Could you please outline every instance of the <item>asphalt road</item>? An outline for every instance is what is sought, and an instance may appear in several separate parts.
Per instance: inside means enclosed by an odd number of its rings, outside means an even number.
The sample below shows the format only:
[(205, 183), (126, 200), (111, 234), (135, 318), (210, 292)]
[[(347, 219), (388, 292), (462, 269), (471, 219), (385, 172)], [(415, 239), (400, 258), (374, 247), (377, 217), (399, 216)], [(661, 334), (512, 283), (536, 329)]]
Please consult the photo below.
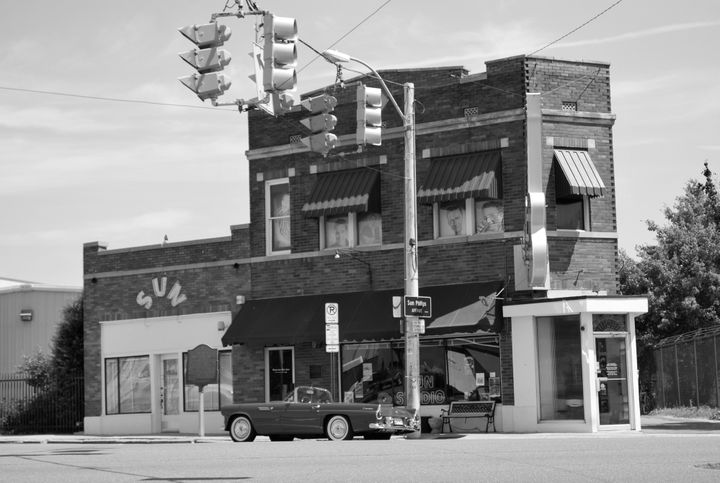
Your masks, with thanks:
[(675, 425), (662, 424), (663, 429), (650, 427), (641, 433), (626, 432), (571, 435), (548, 435), (482, 434), (414, 440), (395, 437), (389, 441), (363, 441), (332, 442), (325, 440), (298, 440), (291, 442), (271, 442), (263, 437), (252, 443), (233, 443), (226, 437), (198, 439), (154, 440), (128, 439), (125, 443), (83, 440), (83, 444), (46, 439), (47, 443), (0, 443), (0, 480), (4, 482), (107, 482), (162, 481), (177, 482), (278, 481), (439, 482), (452, 481), (615, 482), (619, 481), (686, 482), (720, 482), (720, 425), (698, 429), (686, 422)]

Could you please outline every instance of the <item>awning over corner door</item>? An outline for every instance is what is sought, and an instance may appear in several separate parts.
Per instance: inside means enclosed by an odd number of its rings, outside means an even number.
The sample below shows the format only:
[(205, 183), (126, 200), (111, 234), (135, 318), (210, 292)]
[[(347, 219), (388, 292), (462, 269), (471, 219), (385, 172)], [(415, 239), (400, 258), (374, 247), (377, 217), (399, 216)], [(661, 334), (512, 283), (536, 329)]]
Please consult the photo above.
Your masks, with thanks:
[(329, 172), (320, 174), (307, 203), (303, 206), (302, 211), (306, 217), (313, 217), (328, 216), (352, 212), (379, 211), (380, 203), (379, 178), (379, 172), (367, 168), (359, 169)]
[(564, 175), (557, 178), (557, 197), (564, 197), (574, 195), (584, 195), (592, 197), (604, 196), (606, 188), (590, 156), (586, 151), (574, 150), (565, 150), (555, 149), (554, 156)]
[(499, 198), (499, 183), (501, 164), (500, 150), (495, 150), (458, 155), (448, 156), (431, 160), (431, 164), (429, 172), (417, 194), (418, 202), (424, 204), (470, 198)]

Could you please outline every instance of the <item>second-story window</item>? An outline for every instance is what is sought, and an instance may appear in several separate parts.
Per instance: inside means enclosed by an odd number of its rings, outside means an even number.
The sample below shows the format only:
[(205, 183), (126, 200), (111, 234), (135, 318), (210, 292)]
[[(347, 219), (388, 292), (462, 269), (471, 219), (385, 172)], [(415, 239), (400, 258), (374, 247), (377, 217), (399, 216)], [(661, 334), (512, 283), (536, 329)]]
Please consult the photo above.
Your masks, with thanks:
[(362, 168), (360, 169), (337, 171), (320, 174), (308, 201), (303, 207), (304, 216), (319, 218), (319, 232), (320, 249), (380, 245), (382, 241), (382, 217), (380, 211), (379, 173), (373, 169)]
[(432, 160), (428, 174), (418, 193), (418, 202), (433, 205), (434, 221), (434, 238), (445, 238), (471, 235), (479, 233), (496, 233), (504, 231), (504, 210), (501, 192), (500, 171), (500, 151), (486, 151), (482, 152), (441, 157)]
[(381, 245), (382, 221), (380, 213), (366, 212), (361, 213), (351, 212), (343, 215), (328, 216), (322, 217), (320, 226), (321, 228), (321, 248), (334, 248)]
[(604, 196), (605, 186), (594, 164), (587, 151), (556, 149), (554, 153), (557, 168), (555, 172), (556, 209), (556, 229), (564, 229), (586, 231), (591, 230), (590, 198)]
[(291, 246), (291, 222), (291, 211), (289, 185), (288, 178), (273, 180), (266, 182), (266, 231), (267, 255), (275, 254), (289, 253)]

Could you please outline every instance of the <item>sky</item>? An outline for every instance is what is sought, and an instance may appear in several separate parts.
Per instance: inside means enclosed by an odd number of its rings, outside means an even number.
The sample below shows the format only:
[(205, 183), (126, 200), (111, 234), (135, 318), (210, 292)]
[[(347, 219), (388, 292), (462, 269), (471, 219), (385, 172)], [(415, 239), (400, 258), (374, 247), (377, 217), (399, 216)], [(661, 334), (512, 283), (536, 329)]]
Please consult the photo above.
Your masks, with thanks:
[[(225, 0), (125, 0), (117, 3), (97, 0), (0, 0), (0, 277), (66, 286), (82, 287), (82, 252), (84, 243), (100, 241), (115, 249), (159, 244), (167, 234), (169, 243), (228, 236), (232, 225), (248, 223), (247, 115), (231, 107), (214, 107), (202, 102), (176, 79), (194, 72), (177, 54), (195, 47), (176, 30), (186, 25), (207, 23), (213, 13), (224, 12)], [(297, 20), (300, 38), (316, 50), (337, 49), (380, 69), (462, 65), (472, 73), (484, 72), (486, 61), (530, 53), (564, 59), (609, 62), (613, 113), (618, 117), (613, 130), (619, 247), (635, 256), (636, 246), (656, 243), (645, 221), (664, 223), (663, 209), (673, 206), (689, 180), (701, 180), (704, 161), (720, 173), (720, 64), (716, 59), (720, 36), (720, 1), (659, 2), (655, 0), (524, 0), (448, 0), (440, 3), (421, 0), (367, 0), (363, 2), (330, 0), (256, 0), (259, 8)], [(255, 16), (222, 18), (233, 34), (224, 47), (234, 57), (224, 73), (232, 79), (232, 88), (219, 100), (228, 102), (255, 97), (252, 59), (248, 56), (254, 36)], [(305, 46), (299, 45), (298, 89), (301, 94), (334, 83), (336, 69)]]

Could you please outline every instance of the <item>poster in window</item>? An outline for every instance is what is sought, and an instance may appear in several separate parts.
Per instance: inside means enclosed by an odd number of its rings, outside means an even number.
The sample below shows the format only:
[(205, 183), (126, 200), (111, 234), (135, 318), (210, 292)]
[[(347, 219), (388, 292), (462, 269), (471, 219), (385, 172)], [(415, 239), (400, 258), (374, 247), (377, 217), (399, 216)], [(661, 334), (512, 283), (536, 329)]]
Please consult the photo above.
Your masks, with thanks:
[(358, 221), (358, 245), (362, 246), (367, 245), (379, 245), (381, 242), (381, 238), (382, 224), (381, 215), (377, 213), (360, 213), (357, 215)]
[(504, 227), (503, 223), (504, 217), (504, 210), (502, 200), (491, 200), (487, 201), (476, 201), (475, 205), (476, 215), (476, 233), (499, 233), (504, 232)]
[(439, 214), (438, 220), (441, 237), (448, 237), (465, 235), (465, 203), (462, 201), (440, 203), (438, 208)]
[(346, 247), (349, 245), (348, 234), (348, 216), (341, 216), (327, 217), (325, 220), (325, 237), (326, 247)]
[(289, 185), (285, 184), (279, 184), (270, 187), (270, 195), (271, 213), (273, 232), (273, 250), (281, 250), (290, 248), (290, 206)]

